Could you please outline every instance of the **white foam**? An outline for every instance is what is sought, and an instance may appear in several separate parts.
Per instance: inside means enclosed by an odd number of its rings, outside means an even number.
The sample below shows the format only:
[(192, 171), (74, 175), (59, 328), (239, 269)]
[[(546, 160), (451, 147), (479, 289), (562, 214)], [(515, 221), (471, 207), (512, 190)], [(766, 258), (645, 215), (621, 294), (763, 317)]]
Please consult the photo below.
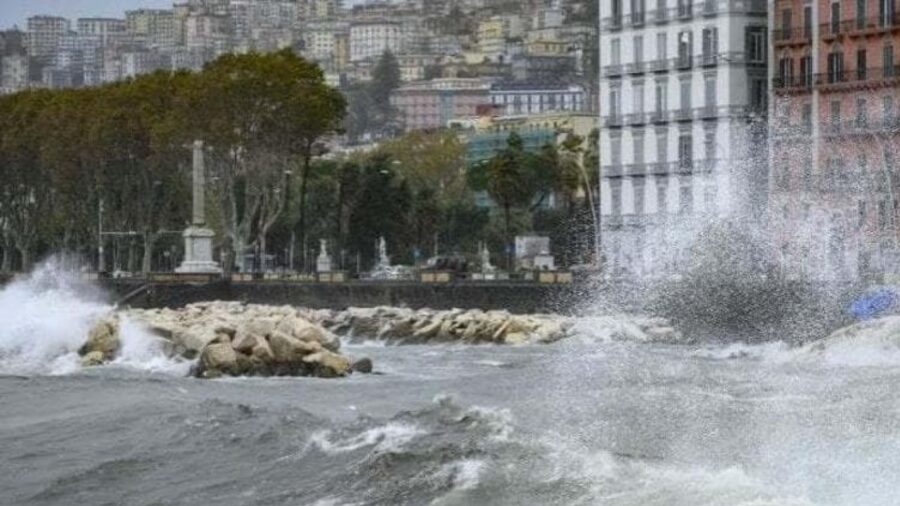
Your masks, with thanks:
[(315, 433), (311, 438), (311, 442), (323, 452), (331, 454), (337, 454), (350, 452), (369, 447), (376, 451), (396, 451), (417, 437), (426, 434), (423, 430), (413, 425), (392, 422), (387, 424), (369, 429), (355, 436), (341, 440), (330, 440), (334, 433), (330, 431), (323, 431)]
[[(113, 311), (112, 307), (100, 301), (100, 295), (95, 288), (82, 282), (71, 273), (60, 268), (58, 263), (52, 260), (43, 264), (28, 276), (13, 282), (0, 292), (0, 367), (0, 374), (39, 374), (64, 375), (81, 371), (77, 350), (84, 344), (90, 328), (97, 320)], [(132, 322), (123, 319), (120, 331), (121, 351), (113, 365), (155, 372), (186, 373), (190, 365), (165, 358), (157, 339)]]

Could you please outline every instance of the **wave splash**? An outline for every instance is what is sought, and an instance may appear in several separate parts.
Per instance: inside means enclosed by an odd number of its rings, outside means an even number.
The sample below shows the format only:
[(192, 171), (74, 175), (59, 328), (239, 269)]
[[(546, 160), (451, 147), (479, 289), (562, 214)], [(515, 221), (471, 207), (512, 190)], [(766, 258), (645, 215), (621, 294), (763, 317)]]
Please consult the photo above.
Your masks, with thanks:
[[(33, 374), (69, 374), (80, 370), (77, 350), (84, 342), (92, 324), (115, 309), (105, 299), (99, 289), (82, 281), (72, 272), (62, 268), (60, 262), (52, 259), (38, 266), (32, 273), (15, 280), (0, 291), (0, 370), (0, 374), (22, 375)], [(189, 365), (176, 363), (164, 356), (154, 337), (132, 322), (124, 320), (121, 333), (122, 351), (113, 364), (136, 369), (151, 371), (186, 373)]]

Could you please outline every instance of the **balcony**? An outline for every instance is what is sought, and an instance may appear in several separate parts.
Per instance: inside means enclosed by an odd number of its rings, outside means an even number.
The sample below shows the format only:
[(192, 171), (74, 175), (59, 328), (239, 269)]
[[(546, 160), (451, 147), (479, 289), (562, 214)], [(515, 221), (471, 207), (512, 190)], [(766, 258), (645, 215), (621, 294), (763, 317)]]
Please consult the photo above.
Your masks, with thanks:
[(669, 122), (669, 115), (667, 111), (660, 110), (658, 111), (654, 111), (649, 114), (649, 118), (651, 123), (658, 125), (664, 124)]
[(647, 115), (643, 113), (634, 113), (626, 115), (625, 122), (628, 126), (642, 126), (647, 124)]
[(682, 55), (674, 59), (673, 66), (675, 69), (680, 71), (689, 70), (693, 67), (693, 57), (689, 55)]
[(611, 16), (603, 19), (602, 24), (602, 29), (608, 31), (617, 31), (622, 30), (624, 23), (623, 24), (624, 18), (620, 15), (618, 16)]
[(631, 75), (640, 75), (646, 73), (646, 69), (647, 65), (643, 62), (633, 62), (635, 63), (630, 63), (626, 65), (626, 72)]
[(612, 114), (607, 116), (604, 120), (604, 125), (608, 128), (621, 128), (623, 125), (623, 117), (618, 114)]
[(625, 166), (626, 172), (624, 173), (628, 176), (637, 176), (639, 177), (646, 176), (647, 172), (646, 168), (646, 164), (642, 163), (637, 163), (635, 164), (629, 164)]
[(613, 164), (611, 165), (607, 165), (602, 167), (602, 177), (615, 178), (622, 177), (623, 173), (623, 166), (620, 164)]
[(879, 16), (863, 18), (856, 18), (847, 20), (833, 21), (820, 25), (820, 35), (823, 40), (831, 40), (845, 36), (852, 37), (856, 37), (882, 34), (894, 30), (900, 30), (900, 12), (890, 16)]
[(668, 23), (671, 19), (670, 13), (672, 9), (664, 8), (656, 9), (649, 11), (650, 18), (652, 23), (659, 24), (663, 24)]
[(811, 90), (813, 83), (813, 74), (806, 74), (806, 75), (786, 77), (775, 77), (772, 84), (773, 90), (789, 92), (807, 92)]
[(885, 68), (871, 68), (835, 71), (817, 74), (813, 77), (816, 88), (825, 91), (832, 91), (848, 89), (863, 89), (876, 88), (895, 85), (900, 79), (900, 65)]
[(675, 121), (681, 122), (692, 121), (693, 119), (693, 109), (689, 108), (682, 108), (676, 110), (672, 112), (672, 116)]
[(790, 46), (803, 46), (811, 44), (812, 40), (812, 27), (794, 27), (786, 29), (777, 29), (772, 31), (773, 44), (777, 47)]
[(651, 60), (648, 65), (650, 72), (658, 73), (665, 72), (669, 70), (671, 60), (667, 59), (657, 59), (655, 60)]
[(615, 64), (611, 65), (603, 66), (603, 74), (605, 77), (612, 78), (621, 77), (624, 73), (624, 66), (619, 64)]

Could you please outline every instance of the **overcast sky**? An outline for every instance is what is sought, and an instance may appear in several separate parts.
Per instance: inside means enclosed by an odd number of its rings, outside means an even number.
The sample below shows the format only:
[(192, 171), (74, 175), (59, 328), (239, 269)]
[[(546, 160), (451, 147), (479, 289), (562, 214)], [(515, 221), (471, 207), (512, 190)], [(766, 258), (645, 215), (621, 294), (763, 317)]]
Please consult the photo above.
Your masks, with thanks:
[(124, 11), (142, 7), (156, 8), (161, 7), (167, 8), (172, 6), (173, 0), (0, 0), (0, 27), (8, 28), (15, 24), (24, 30), (26, 18), (33, 15), (48, 14), (59, 15), (73, 19), (80, 17), (101, 16), (124, 17)]

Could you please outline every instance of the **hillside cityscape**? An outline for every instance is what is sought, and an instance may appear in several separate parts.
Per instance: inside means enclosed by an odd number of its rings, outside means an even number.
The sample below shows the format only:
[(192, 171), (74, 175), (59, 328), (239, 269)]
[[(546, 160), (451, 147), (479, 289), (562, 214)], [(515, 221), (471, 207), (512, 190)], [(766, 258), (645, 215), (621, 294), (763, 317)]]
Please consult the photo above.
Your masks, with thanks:
[[(259, 54), (286, 49), (320, 67), (324, 83), (339, 90), (346, 102), (340, 127), (317, 140), (316, 163), (369, 159), (385, 163), (410, 187), (408, 200), (442, 198), (447, 188), (414, 183), (412, 162), (404, 166), (397, 155), (416, 146), (432, 154), (437, 145), (445, 147), (443, 166), (430, 168), (433, 184), (462, 171), (465, 190), (436, 207), (433, 226), (409, 225), (421, 230), (418, 240), (389, 237), (409, 262), (442, 253), (474, 254), (485, 243), (502, 260), (517, 234), (550, 236), (553, 252), (563, 265), (602, 265), (613, 275), (654, 276), (674, 274), (689, 263), (694, 238), (712, 219), (746, 216), (773, 237), (767, 254), (794, 273), (829, 278), (870, 277), (898, 270), (894, 158), (896, 84), (894, 46), (900, 31), (893, 0), (807, 5), (797, 0), (613, 1), (565, 0), (420, 0), (343, 4), (337, 0), (190, 0), (166, 9), (131, 9), (121, 18), (65, 19), (48, 15), (30, 16), (24, 29), (11, 28), (0, 33), (2, 93), (95, 87), (161, 71), (199, 71), (226, 54)], [(476, 173), (510, 149), (518, 160), (534, 162), (502, 185), (519, 188), (505, 199)], [(297, 265), (286, 257), (304, 255), (307, 269), (317, 240), (276, 237), (278, 265)], [(444, 228), (452, 215), (479, 223), (470, 236)], [(376, 260), (371, 236), (347, 253)], [(342, 245), (345, 241), (323, 226), (315, 233)], [(133, 230), (135, 225), (123, 223), (112, 229)]]

